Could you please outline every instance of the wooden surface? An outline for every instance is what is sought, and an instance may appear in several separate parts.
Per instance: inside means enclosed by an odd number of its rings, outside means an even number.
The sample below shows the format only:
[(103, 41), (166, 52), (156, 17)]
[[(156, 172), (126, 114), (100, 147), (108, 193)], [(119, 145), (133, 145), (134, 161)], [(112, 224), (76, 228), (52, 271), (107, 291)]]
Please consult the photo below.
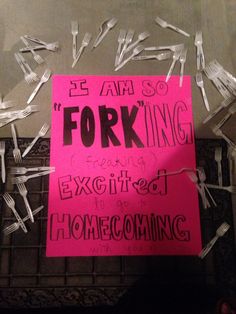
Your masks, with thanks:
[[(171, 60), (160, 62), (156, 61), (130, 62), (118, 72), (114, 72), (114, 61), (117, 48), (117, 39), (120, 28), (133, 28), (137, 34), (143, 31), (149, 31), (152, 35), (144, 42), (145, 46), (173, 44), (184, 42), (188, 48), (187, 61), (185, 69), (185, 74), (193, 76), (192, 85), (193, 107), (196, 138), (215, 138), (209, 125), (202, 125), (202, 121), (207, 115), (199, 90), (196, 86), (194, 78), (196, 71), (196, 50), (194, 44), (194, 35), (197, 29), (202, 29), (203, 35), (205, 56), (207, 62), (216, 59), (230, 72), (235, 75), (236, 62), (235, 53), (235, 42), (236, 26), (235, 22), (236, 0), (163, 0), (159, 1), (151, 0), (59, 0), (0, 0), (0, 92), (8, 98), (16, 103), (16, 108), (24, 108), (27, 100), (34, 87), (29, 85), (24, 81), (22, 73), (14, 58), (14, 53), (23, 45), (19, 37), (25, 34), (30, 34), (50, 42), (59, 40), (61, 47), (61, 51), (53, 53), (45, 50), (39, 53), (47, 60), (45, 65), (37, 65), (29, 53), (25, 56), (37, 73), (41, 75), (47, 66), (56, 74), (82, 74), (111, 75), (115, 73), (119, 75), (165, 75), (169, 68)], [(78, 20), (80, 28), (78, 40), (80, 45), (84, 32), (91, 32), (94, 40), (103, 21), (113, 16), (118, 18), (119, 22), (98, 47), (92, 51), (90, 46), (75, 68), (71, 69), (72, 59), (72, 37), (70, 33), (70, 20)], [(32, 138), (44, 122), (50, 122), (51, 108), (51, 82), (48, 82), (40, 91), (32, 103), (40, 105), (40, 112), (16, 123), (19, 136)], [(213, 85), (204, 76), (205, 85), (211, 108), (216, 108), (223, 99)], [(185, 37), (170, 30), (161, 28), (154, 22), (157, 15), (191, 34), (190, 38)], [(232, 140), (236, 141), (234, 117), (228, 123), (225, 130)], [(0, 129), (0, 137), (10, 136), (10, 126)], [(174, 74), (179, 75), (179, 65), (175, 69)]]

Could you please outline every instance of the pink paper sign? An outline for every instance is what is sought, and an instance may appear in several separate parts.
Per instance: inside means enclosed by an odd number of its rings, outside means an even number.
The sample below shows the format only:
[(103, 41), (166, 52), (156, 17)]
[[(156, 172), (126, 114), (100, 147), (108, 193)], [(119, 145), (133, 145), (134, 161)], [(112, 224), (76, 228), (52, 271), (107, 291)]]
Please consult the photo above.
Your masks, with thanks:
[[(51, 165), (56, 167), (56, 172), (50, 175), (47, 238), (47, 256), (142, 255), (197, 255), (201, 249), (201, 242), (198, 197), (196, 189), (182, 168), (195, 169), (195, 155), (194, 132), (191, 102), (191, 80), (189, 76), (184, 77), (183, 87), (179, 88), (179, 77), (171, 77), (169, 82), (165, 84), (165, 77), (159, 76), (76, 76), (54, 75), (53, 80), (53, 94), (51, 140)], [(171, 174), (176, 171), (180, 174)]]

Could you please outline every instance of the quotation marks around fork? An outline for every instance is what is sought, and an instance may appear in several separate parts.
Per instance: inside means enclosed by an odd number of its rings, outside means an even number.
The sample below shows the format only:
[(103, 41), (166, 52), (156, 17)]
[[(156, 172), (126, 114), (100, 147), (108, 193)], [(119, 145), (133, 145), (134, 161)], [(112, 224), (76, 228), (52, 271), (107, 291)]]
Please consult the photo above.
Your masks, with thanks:
[(60, 111), (61, 105), (61, 103), (54, 103), (54, 111)]
[(142, 100), (137, 100), (139, 106), (142, 107), (144, 106), (144, 101)]

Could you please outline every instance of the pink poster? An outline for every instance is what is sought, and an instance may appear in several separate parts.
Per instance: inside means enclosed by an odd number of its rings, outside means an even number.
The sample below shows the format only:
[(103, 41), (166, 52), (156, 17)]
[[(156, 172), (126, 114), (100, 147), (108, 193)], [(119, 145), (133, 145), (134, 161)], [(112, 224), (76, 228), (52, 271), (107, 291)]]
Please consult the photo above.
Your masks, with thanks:
[(53, 79), (53, 91), (51, 141), (51, 166), (56, 166), (56, 171), (50, 175), (46, 256), (152, 255), (197, 255), (201, 249), (200, 222), (197, 191), (194, 185), (189, 179), (183, 168), (196, 169), (193, 119), (191, 99), (191, 78), (185, 75), (183, 87), (179, 88), (179, 77), (172, 77), (167, 84), (163, 76), (77, 76), (55, 75)]

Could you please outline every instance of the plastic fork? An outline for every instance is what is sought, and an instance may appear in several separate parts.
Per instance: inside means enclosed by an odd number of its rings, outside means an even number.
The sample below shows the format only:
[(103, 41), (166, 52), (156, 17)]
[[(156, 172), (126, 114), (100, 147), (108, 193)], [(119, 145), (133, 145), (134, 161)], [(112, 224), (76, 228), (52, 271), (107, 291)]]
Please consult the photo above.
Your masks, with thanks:
[(140, 52), (144, 50), (144, 46), (142, 45), (140, 45), (135, 48), (134, 49), (131, 55), (117, 66), (115, 69), (115, 71), (119, 70), (121, 68), (130, 60), (135, 56), (139, 54)]
[(24, 65), (20, 57), (20, 54), (19, 53), (15, 53), (14, 55), (17, 62), (24, 74), (24, 78), (27, 83), (29, 84), (33, 83), (33, 80), (29, 72), (26, 70)]
[(202, 74), (201, 72), (197, 72), (196, 75), (196, 83), (197, 85), (201, 90), (202, 95), (205, 107), (207, 111), (210, 111), (210, 107), (208, 101), (205, 90), (204, 85)]
[(25, 45), (30, 51), (32, 54), (35, 61), (39, 64), (40, 64), (44, 63), (44, 59), (38, 54), (34, 51), (34, 50), (29, 44), (27, 40), (22, 36), (20, 37), (22, 41)]
[(128, 46), (132, 41), (134, 36), (134, 32), (135, 33), (133, 29), (129, 29), (126, 35), (124, 44), (119, 57), (118, 64), (119, 65), (123, 59), (125, 52)]
[(146, 39), (150, 36), (150, 33), (146, 31), (141, 33), (138, 36), (137, 40), (131, 44), (125, 49), (125, 53), (127, 53), (135, 48), (138, 44)]
[(208, 188), (217, 189), (224, 190), (234, 194), (236, 193), (236, 185), (222, 186), (210, 184), (206, 184), (206, 185)]
[(86, 47), (88, 46), (91, 40), (91, 36), (92, 37), (91, 33), (86, 32), (82, 41), (81, 47), (80, 48), (78, 52), (75, 57), (74, 61), (72, 65), (72, 69), (75, 66), (82, 54), (85, 48)]
[(2, 127), (18, 119), (23, 119), (30, 115), (30, 114), (34, 112), (39, 111), (37, 105), (31, 105), (29, 106), (28, 106), (24, 109), (19, 111), (15, 114), (9, 115), (9, 118), (2, 118), (6, 120), (4, 122), (3, 120), (0, 124), (0, 127)]
[(51, 169), (51, 170), (40, 172), (38, 172), (38, 173), (26, 176), (21, 176), (12, 178), (12, 184), (16, 184), (23, 183), (27, 182), (29, 179), (35, 178), (47, 175), (55, 171), (55, 169)]
[(15, 127), (15, 126), (12, 122), (11, 127), (11, 129), (13, 140), (14, 145), (13, 154), (14, 159), (16, 163), (21, 163), (22, 161), (20, 149), (18, 148), (17, 139)]
[(180, 77), (179, 86), (182, 87), (183, 81), (184, 69), (185, 61), (186, 63), (187, 48), (183, 48), (181, 51), (179, 59), (180, 65), (181, 63), (180, 73)]
[(236, 95), (236, 83), (235, 79), (230, 73), (226, 71), (223, 67), (217, 60), (214, 60), (210, 62), (211, 69), (215, 72), (213, 73), (217, 73), (217, 76), (219, 79), (225, 86), (229, 91), (231, 93), (234, 95)]
[(202, 46), (203, 41), (202, 38), (202, 31), (197, 31), (195, 37), (195, 41), (194, 43), (197, 48), (197, 69), (198, 71), (204, 69), (205, 67), (205, 59)]
[(72, 40), (73, 38), (72, 43), (72, 54), (74, 60), (76, 58), (77, 48), (77, 37), (79, 29), (79, 26), (77, 21), (71, 21), (71, 28)]
[(18, 54), (19, 57), (25, 67), (29, 72), (29, 75), (33, 83), (33, 81), (39, 81), (39, 77), (38, 76), (31, 68), (24, 58), (21, 54)]
[(214, 84), (217, 89), (225, 99), (229, 99), (227, 98), (231, 97), (231, 94), (225, 86), (219, 79), (217, 76), (219, 71), (217, 71), (212, 67), (212, 63), (210, 62), (209, 64), (205, 66), (204, 71), (206, 75)]
[(178, 45), (162, 46), (155, 46), (147, 47), (143, 50), (148, 51), (153, 51), (166, 50), (170, 50), (174, 52), (175, 52), (175, 51), (180, 49), (181, 50), (184, 46), (184, 44), (176, 44)]
[(30, 103), (34, 98), (38, 92), (42, 85), (48, 81), (51, 75), (51, 71), (50, 69), (46, 69), (41, 78), (40, 81), (34, 90), (31, 94), (27, 101), (27, 104), (31, 104)]
[(221, 148), (220, 146), (215, 148), (215, 160), (217, 164), (218, 181), (219, 186), (222, 186), (223, 185), (222, 178), (222, 168), (221, 164), (222, 158), (222, 146)]
[(27, 230), (25, 225), (23, 221), (15, 208), (15, 202), (12, 197), (11, 197), (9, 193), (5, 192), (7, 193), (4, 193), (3, 197), (5, 201), (9, 208), (11, 208), (11, 209), (17, 220), (20, 226), (26, 234), (27, 232)]
[(28, 173), (28, 172), (41, 171), (55, 170), (55, 167), (50, 167), (44, 166), (46, 167), (34, 167), (30, 168), (20, 167), (11, 167), (10, 172), (12, 174), (22, 175)]
[(173, 25), (168, 23), (164, 20), (159, 17), (156, 17), (155, 22), (160, 26), (163, 28), (169, 28), (187, 37), (190, 37), (190, 33), (189, 35), (188, 33)]
[(0, 141), (0, 148), (1, 164), (1, 174), (2, 182), (5, 183), (6, 179), (5, 161), (5, 143), (4, 141)]
[[(53, 52), (57, 51), (59, 47), (59, 43), (57, 42), (53, 42), (55, 43), (49, 43), (45, 45), (42, 45), (38, 44), (40, 45), (31, 46), (31, 47), (34, 51), (37, 50), (48, 50)], [(30, 49), (26, 47), (24, 48), (20, 48), (19, 51), (23, 53), (30, 52)]]
[[(7, 227), (3, 230), (4, 234), (6, 235), (10, 234), (19, 229), (20, 225), (18, 222), (16, 222), (12, 224)], [(39, 207), (32, 212), (33, 215), (35, 215), (39, 212), (45, 207), (43, 206), (41, 206)], [(28, 215), (23, 218), (22, 219), (23, 222), (25, 222), (30, 219), (29, 215)]]
[(198, 256), (202, 259), (207, 255), (214, 245), (219, 238), (224, 236), (225, 233), (229, 230), (230, 226), (228, 223), (225, 222), (220, 225), (220, 227), (216, 230), (216, 234), (212, 239), (202, 250), (199, 254)]
[(202, 203), (205, 209), (211, 206), (210, 205), (210, 204), (206, 197), (205, 192), (205, 190), (201, 187), (203, 186), (199, 184), (198, 176), (193, 172), (187, 172), (187, 174), (190, 179), (195, 185), (201, 197), (202, 201)]
[(96, 48), (101, 42), (110, 30), (116, 25), (118, 21), (117, 18), (114, 18), (104, 21), (100, 27), (100, 31), (94, 43), (93, 48)]
[(159, 61), (166, 60), (170, 58), (171, 56), (171, 52), (162, 52), (164, 53), (160, 53), (155, 55), (148, 55), (136, 56), (131, 59), (137, 61), (144, 60), (148, 60), (155, 59)]
[(180, 56), (181, 52), (181, 50), (176, 50), (174, 53), (172, 58), (173, 60), (170, 67), (165, 81), (168, 82), (168, 79), (169, 81), (171, 75), (176, 63)]
[[(24, 37), (35, 43), (40, 44), (38, 49), (42, 49), (42, 48), (54, 51), (58, 49), (59, 47), (59, 42), (48, 43), (44, 41), (42, 41), (42, 40), (29, 35), (24, 35)], [(33, 48), (36, 49), (36, 47)]]
[(217, 205), (210, 192), (205, 182), (206, 180), (206, 175), (204, 169), (205, 168), (199, 167), (198, 170), (199, 170), (198, 175), (199, 173), (200, 186), (202, 187), (202, 191), (203, 190), (205, 195), (207, 194), (204, 192), (207, 192), (209, 197), (210, 197), (211, 200), (214, 205), (214, 206), (218, 206)]
[(41, 128), (36, 136), (33, 140), (25, 150), (22, 155), (22, 157), (25, 157), (27, 155), (34, 145), (38, 140), (41, 137), (45, 136), (45, 135), (48, 131), (50, 126), (46, 123), (41, 127)]
[(119, 63), (119, 58), (121, 53), (122, 47), (123, 43), (124, 44), (126, 36), (126, 30), (122, 29), (121, 28), (119, 33), (118, 40), (118, 46), (116, 54), (115, 63), (115, 68)]
[(31, 208), (28, 201), (27, 196), (28, 192), (24, 183), (21, 183), (17, 184), (18, 189), (20, 194), (23, 198), (26, 208), (28, 215), (29, 216), (32, 223), (34, 222), (34, 219)]

